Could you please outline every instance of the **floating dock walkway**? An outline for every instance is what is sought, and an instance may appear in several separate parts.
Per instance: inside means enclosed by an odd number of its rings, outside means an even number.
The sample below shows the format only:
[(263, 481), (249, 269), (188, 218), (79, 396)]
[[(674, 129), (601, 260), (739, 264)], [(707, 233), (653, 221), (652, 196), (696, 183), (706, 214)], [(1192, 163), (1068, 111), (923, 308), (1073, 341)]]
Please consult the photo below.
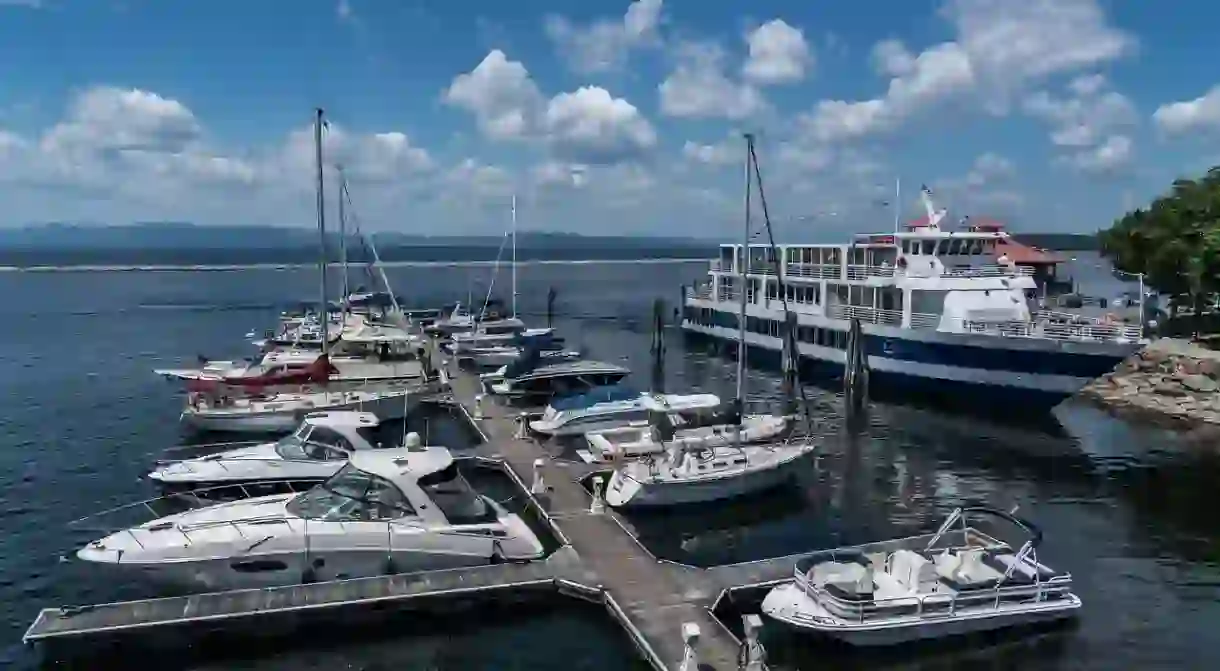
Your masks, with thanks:
[[(592, 472), (588, 465), (554, 459), (537, 443), (518, 435), (518, 412), (485, 400), (477, 375), (448, 369), (452, 404), (469, 419), (483, 439), (477, 454), (487, 462), (497, 464), (514, 480), (535, 512), (563, 545), (545, 560), (413, 574), (402, 574), (271, 588), (233, 591), (68, 608), (44, 608), (23, 637), (27, 644), (79, 641), (192, 625), (237, 626), (254, 619), (297, 613), (319, 614), (379, 604), (410, 608), (453, 597), (551, 591), (604, 604), (630, 635), (644, 658), (660, 671), (759, 671), (764, 668), (753, 640), (740, 641), (711, 611), (720, 598), (737, 589), (776, 582), (790, 576), (798, 556), (703, 569), (658, 559), (642, 545), (619, 516), (590, 494), (580, 482)], [(447, 359), (433, 347), (430, 361), (443, 366)], [(531, 473), (534, 482), (528, 486), (519, 475)]]

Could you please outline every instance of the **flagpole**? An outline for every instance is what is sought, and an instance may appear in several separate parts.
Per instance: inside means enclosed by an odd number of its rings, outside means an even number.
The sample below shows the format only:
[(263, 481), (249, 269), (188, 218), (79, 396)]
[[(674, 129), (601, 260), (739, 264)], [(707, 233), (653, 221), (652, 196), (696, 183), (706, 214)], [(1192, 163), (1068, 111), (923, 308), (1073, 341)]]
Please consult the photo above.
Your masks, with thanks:
[(895, 189), (894, 214), (894, 233), (898, 234), (900, 231), (901, 205), (901, 198), (900, 177), (896, 177)]

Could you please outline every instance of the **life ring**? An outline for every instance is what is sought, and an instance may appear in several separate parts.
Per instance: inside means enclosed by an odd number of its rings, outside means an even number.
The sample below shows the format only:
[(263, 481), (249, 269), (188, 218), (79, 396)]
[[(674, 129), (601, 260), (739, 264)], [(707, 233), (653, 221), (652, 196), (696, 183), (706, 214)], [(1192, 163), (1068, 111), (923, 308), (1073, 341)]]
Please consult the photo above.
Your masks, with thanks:
[(904, 269), (907, 267), (907, 260), (904, 256), (900, 256), (896, 262), (897, 267)]

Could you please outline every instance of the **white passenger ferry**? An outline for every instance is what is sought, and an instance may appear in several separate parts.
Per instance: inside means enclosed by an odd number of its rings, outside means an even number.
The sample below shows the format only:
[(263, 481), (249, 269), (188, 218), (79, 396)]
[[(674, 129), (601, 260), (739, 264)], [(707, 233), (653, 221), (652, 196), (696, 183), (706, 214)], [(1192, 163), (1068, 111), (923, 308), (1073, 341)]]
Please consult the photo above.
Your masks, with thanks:
[[(719, 258), (710, 263), (710, 279), (684, 292), (682, 327), (686, 333), (737, 342), (742, 284), (746, 284), (747, 344), (756, 349), (780, 351), (785, 297), (798, 322), (797, 340), (802, 360), (833, 376), (843, 372), (851, 318), (860, 319), (872, 388), (887, 393), (934, 395), (1020, 412), (1053, 407), (1142, 347), (1142, 325), (1041, 310), (1033, 269), (1013, 262), (1003, 250), (1022, 248), (997, 226), (963, 226), (964, 230), (944, 231), (939, 225), (945, 214), (924, 194), (927, 217), (897, 233), (859, 235), (848, 245), (749, 245), (748, 258), (743, 258), (741, 245), (721, 245)], [(777, 253), (784, 286), (782, 297), (774, 262)]]

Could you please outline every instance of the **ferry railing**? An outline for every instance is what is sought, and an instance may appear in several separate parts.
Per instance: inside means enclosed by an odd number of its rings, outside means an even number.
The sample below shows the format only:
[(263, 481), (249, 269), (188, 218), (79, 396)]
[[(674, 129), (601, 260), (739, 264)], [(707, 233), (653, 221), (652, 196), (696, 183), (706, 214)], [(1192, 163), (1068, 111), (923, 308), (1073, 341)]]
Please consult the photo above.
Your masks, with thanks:
[(727, 263), (716, 260), (714, 260), (709, 263), (709, 272), (713, 272), (730, 273), (734, 272), (731, 262)]
[(836, 319), (858, 319), (864, 322), (898, 326), (902, 324), (903, 313), (898, 310), (888, 310), (864, 306), (859, 306), (840, 304), (827, 305), (827, 316)]
[(892, 278), (895, 273), (895, 268), (891, 266), (864, 265), (860, 264), (853, 264), (848, 266), (847, 271), (847, 279), (859, 281), (865, 280), (871, 277)]
[(691, 293), (692, 298), (708, 300), (712, 298), (712, 287), (708, 285), (706, 286), (696, 286)]
[[(1062, 318), (1070, 315), (1049, 315), (1040, 312), (1030, 321), (989, 321), (954, 319), (945, 320), (941, 314), (911, 312), (910, 317), (910, 327), (914, 329), (939, 329), (945, 325), (944, 332), (1013, 337), (1033, 338), (1064, 341), (1095, 342), (1136, 342), (1143, 336), (1141, 326), (1121, 323), (1109, 323), (1099, 320), (1091, 320), (1082, 322), (1078, 319), (1070, 322)], [(871, 307), (834, 304), (826, 307), (827, 316), (833, 319), (859, 319), (863, 322), (897, 326), (902, 324), (902, 312)]]
[(818, 279), (837, 279), (841, 277), (842, 270), (842, 266), (838, 264), (818, 264), (790, 263), (786, 265), (785, 276), (794, 277)]

